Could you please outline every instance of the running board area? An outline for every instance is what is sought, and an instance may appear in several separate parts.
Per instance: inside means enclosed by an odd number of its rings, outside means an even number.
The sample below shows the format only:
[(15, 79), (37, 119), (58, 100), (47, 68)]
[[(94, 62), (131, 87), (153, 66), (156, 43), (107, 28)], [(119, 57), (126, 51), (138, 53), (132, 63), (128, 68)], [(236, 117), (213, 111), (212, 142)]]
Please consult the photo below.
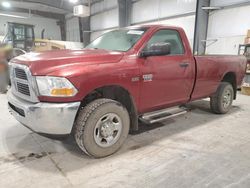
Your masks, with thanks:
[(171, 118), (187, 113), (189, 111), (188, 108), (181, 106), (177, 106), (179, 107), (174, 107), (165, 109), (152, 112), (143, 114), (140, 118), (143, 121), (149, 123), (154, 123), (163, 121), (167, 119)]

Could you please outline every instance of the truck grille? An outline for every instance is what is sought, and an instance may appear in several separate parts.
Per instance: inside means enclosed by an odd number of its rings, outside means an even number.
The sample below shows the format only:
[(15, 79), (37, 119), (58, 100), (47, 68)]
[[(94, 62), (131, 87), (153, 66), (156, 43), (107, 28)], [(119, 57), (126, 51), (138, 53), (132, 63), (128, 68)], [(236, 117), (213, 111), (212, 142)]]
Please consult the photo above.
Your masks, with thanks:
[(10, 75), (12, 88), (12, 93), (17, 96), (27, 101), (34, 102), (39, 102), (39, 101), (35, 92), (36, 90), (36, 86), (32, 83), (35, 83), (34, 80), (33, 76), (32, 76), (30, 71), (28, 67), (27, 66), (11, 63), (10, 64)]
[(17, 90), (19, 92), (25, 95), (30, 96), (29, 84), (28, 86), (28, 84), (24, 84), (19, 82), (16, 82)]
[(18, 78), (24, 80), (28, 80), (27, 77), (27, 75), (24, 70), (19, 68), (15, 68), (14, 71), (15, 69), (15, 74), (16, 78)]

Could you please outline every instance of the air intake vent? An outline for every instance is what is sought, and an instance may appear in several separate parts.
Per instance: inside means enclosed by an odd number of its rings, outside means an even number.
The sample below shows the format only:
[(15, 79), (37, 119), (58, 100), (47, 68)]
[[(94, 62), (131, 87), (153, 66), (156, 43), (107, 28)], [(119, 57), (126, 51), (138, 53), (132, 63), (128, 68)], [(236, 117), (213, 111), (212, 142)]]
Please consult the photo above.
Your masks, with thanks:
[(8, 103), (11, 108), (20, 115), (24, 117), (25, 117), (25, 113), (24, 110), (17, 107), (10, 103)]
[(23, 84), (23, 83), (18, 82), (16, 83), (17, 85), (17, 91), (25, 95), (30, 96), (30, 92), (29, 87), (27, 84)]
[(24, 70), (19, 68), (15, 68), (15, 72), (16, 78), (20, 79), (27, 80), (27, 76), (25, 71)]

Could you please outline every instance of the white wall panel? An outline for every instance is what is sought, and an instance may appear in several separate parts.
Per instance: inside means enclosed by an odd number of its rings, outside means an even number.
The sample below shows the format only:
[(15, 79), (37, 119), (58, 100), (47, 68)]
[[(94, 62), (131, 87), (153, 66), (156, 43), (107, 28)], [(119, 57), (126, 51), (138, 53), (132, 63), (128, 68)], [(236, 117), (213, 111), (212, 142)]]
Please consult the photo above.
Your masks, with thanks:
[(244, 36), (233, 36), (229, 37), (219, 37), (217, 42), (216, 42), (210, 46), (207, 47), (206, 53), (209, 54), (228, 54), (237, 55), (238, 51), (238, 48), (239, 44), (243, 44), (244, 42)]
[[(41, 33), (44, 28), (45, 30), (45, 38), (48, 38), (56, 40), (61, 40), (61, 36), (60, 27), (57, 25), (56, 20), (52, 19), (45, 18), (36, 16), (35, 15), (31, 15), (31, 17), (25, 19), (19, 18), (9, 17), (1, 16), (0, 21), (0, 35), (4, 35), (6, 31), (5, 30), (7, 22), (14, 22), (28, 24), (35, 25), (34, 32), (35, 30), (35, 37), (37, 38), (41, 38)], [(29, 16), (28, 14), (20, 13), (5, 12), (1, 12), (1, 13), (18, 15), (21, 16), (27, 17)]]
[(106, 0), (96, 3), (94, 3), (91, 7), (91, 14), (95, 14), (95, 13), (103, 11), (103, 10), (111, 8), (117, 6), (117, 0)]
[(150, 20), (154, 19), (158, 17), (158, 5), (157, 1), (159, 0), (153, 1), (144, 0), (137, 2), (133, 4), (132, 9), (131, 23), (135, 23), (143, 21)]
[(211, 0), (211, 6), (224, 6), (240, 3), (249, 2), (249, 0)]
[(118, 7), (118, 5), (117, 0), (105, 0), (98, 3), (94, 3), (91, 7), (91, 14), (95, 14), (90, 17), (90, 29), (95, 32), (92, 32), (91, 35), (91, 42), (105, 32), (109, 31), (108, 28), (117, 27), (118, 27), (119, 23), (118, 12), (118, 8), (113, 9), (109, 10), (111, 8)]
[(91, 30), (99, 30), (113, 27), (117, 27), (118, 25), (118, 9), (115, 9), (108, 11), (92, 16), (91, 16), (90, 20), (90, 24)]
[(73, 18), (66, 19), (66, 40), (68, 41), (72, 41), (79, 42), (80, 40), (80, 33), (79, 22), (79, 18), (77, 17), (71, 17)]
[(160, 18), (172, 16), (177, 16), (175, 15), (182, 14), (191, 12), (195, 12), (196, 6), (196, 0), (153, 0), (155, 1), (149, 0), (144, 0), (133, 3), (132, 10), (132, 24)]
[(214, 53), (216, 50), (216, 53), (223, 54), (232, 54), (230, 53), (236, 54), (237, 52), (238, 45), (243, 43), (244, 38), (248, 29), (250, 29), (250, 21), (249, 16), (250, 10), (250, 6), (241, 6), (243, 7), (239, 7), (227, 9), (216, 11), (212, 13), (211, 14), (209, 18), (208, 33), (208, 39), (218, 39), (218, 41), (212, 45), (208, 47), (206, 52), (209, 53)]

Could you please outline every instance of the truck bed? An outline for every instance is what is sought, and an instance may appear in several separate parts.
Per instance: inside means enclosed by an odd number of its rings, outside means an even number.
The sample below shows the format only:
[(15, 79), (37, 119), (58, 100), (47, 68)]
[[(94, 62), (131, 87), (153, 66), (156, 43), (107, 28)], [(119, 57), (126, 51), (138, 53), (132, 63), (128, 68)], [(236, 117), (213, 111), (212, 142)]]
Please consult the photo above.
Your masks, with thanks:
[(222, 80), (226, 74), (231, 73), (234, 75), (236, 80), (237, 86), (241, 85), (241, 81), (243, 78), (245, 73), (246, 67), (246, 59), (244, 56), (228, 55), (203, 55), (201, 56), (194, 56), (194, 58), (196, 62), (196, 80), (194, 88), (192, 95), (192, 99), (196, 99), (210, 96), (211, 94), (215, 93), (216, 89), (217, 89), (219, 84)]

